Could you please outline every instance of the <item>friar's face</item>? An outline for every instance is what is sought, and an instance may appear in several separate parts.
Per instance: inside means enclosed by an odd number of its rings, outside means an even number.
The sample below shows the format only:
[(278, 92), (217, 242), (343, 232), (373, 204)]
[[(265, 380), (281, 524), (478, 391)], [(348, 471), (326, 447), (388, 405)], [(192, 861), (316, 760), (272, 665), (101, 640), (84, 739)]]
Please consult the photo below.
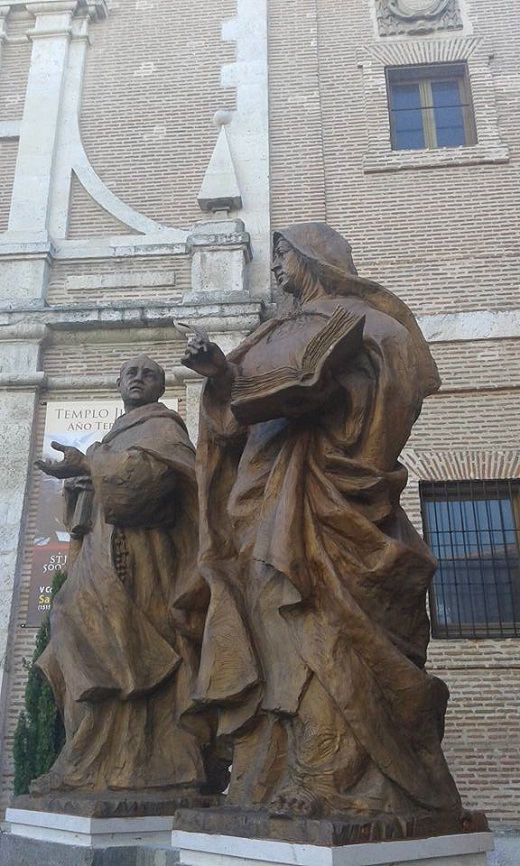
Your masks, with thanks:
[(280, 237), (276, 242), (273, 254), (272, 270), (279, 288), (286, 293), (298, 296), (299, 292), (298, 282), (301, 275), (301, 270), (298, 255), (288, 242)]
[(158, 401), (164, 392), (164, 372), (160, 366), (143, 354), (131, 359), (123, 365), (117, 384), (126, 410)]

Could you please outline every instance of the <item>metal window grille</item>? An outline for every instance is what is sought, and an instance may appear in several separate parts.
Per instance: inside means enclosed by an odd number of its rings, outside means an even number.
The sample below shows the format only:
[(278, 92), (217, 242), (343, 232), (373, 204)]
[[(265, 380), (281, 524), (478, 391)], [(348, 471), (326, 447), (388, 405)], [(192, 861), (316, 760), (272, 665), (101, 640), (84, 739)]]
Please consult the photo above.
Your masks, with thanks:
[(430, 609), (433, 636), (437, 638), (481, 638), (520, 637), (520, 481), (487, 480), (458, 482), (420, 482), (420, 490), (422, 514), (425, 537), (438, 561), (438, 566), (430, 591)]
[(467, 65), (463, 63), (436, 64), (399, 67), (390, 67), (386, 69), (392, 148), (397, 150), (453, 147), (476, 144), (476, 133)]

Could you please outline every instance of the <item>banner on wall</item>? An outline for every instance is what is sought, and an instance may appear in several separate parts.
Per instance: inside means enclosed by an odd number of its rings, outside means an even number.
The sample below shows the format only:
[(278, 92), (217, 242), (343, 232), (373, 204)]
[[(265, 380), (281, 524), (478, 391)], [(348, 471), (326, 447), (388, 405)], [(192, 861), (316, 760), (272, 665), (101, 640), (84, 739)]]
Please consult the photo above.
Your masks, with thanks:
[[(69, 541), (69, 535), (63, 523), (63, 481), (41, 473), (40, 486), (37, 507), (35, 536), (33, 541), (32, 560), (26, 627), (38, 627), (50, 608), (52, 579), (55, 571), (66, 570)], [(51, 448), (51, 442), (56, 441), (64, 445), (73, 446), (84, 452), (96, 441), (100, 441), (111, 428), (115, 421), (124, 411), (121, 399), (51, 401), (47, 404), (42, 455), (44, 459), (60, 459), (60, 453)], [(178, 402), (175, 398), (161, 401), (170, 408), (177, 410)]]

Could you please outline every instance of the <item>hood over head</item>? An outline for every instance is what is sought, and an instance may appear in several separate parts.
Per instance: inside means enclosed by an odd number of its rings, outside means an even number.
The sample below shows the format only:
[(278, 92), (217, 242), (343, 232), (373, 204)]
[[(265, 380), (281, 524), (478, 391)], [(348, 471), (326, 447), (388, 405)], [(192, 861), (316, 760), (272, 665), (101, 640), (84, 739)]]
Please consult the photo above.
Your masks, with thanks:
[(398, 321), (408, 330), (413, 339), (417, 356), (418, 368), (417, 373), (421, 372), (425, 397), (437, 391), (441, 383), (437, 368), (425, 339), (412, 312), (405, 303), (390, 291), (372, 280), (359, 276), (352, 260), (351, 247), (347, 240), (324, 222), (307, 222), (293, 225), (285, 229), (277, 230), (273, 233), (273, 250), (279, 238), (287, 241), (295, 251), (299, 253), (312, 263), (313, 271), (322, 282), (327, 292), (332, 296), (346, 297), (353, 296), (359, 297), (372, 307), (381, 311)]

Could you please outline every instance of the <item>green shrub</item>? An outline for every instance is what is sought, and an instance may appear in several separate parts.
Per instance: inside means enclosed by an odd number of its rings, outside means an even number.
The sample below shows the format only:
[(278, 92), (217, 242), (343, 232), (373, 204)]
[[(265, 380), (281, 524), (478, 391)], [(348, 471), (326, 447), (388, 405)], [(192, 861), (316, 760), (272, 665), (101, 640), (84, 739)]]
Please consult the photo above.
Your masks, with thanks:
[[(13, 755), (14, 765), (14, 795), (28, 794), (30, 782), (49, 770), (63, 747), (65, 740), (64, 726), (50, 687), (46, 681), (33, 665), (49, 643), (50, 636), (49, 619), (47, 615), (38, 630), (31, 665), (27, 664), (28, 676), (25, 691), (25, 708), (20, 714), (14, 737)], [(58, 571), (54, 575), (52, 587), (53, 598), (66, 579), (66, 573)]]

